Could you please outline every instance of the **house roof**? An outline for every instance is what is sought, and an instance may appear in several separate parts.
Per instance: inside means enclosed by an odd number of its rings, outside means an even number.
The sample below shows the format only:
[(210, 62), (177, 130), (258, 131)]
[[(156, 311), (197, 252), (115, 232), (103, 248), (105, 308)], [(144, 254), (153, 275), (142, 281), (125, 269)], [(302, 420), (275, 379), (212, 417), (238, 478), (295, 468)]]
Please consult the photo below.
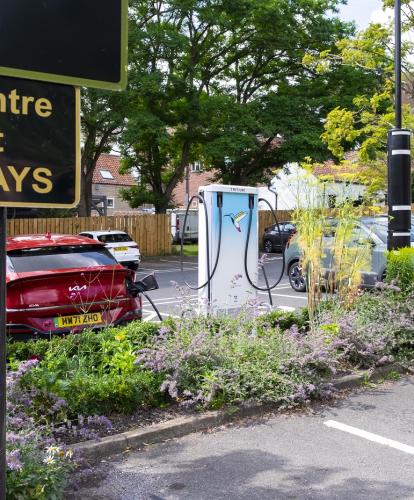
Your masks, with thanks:
[(353, 151), (345, 154), (345, 158), (346, 162), (340, 165), (336, 164), (331, 160), (325, 161), (324, 163), (313, 166), (312, 172), (315, 176), (319, 177), (328, 176), (334, 180), (343, 182), (347, 175), (351, 176), (364, 170), (368, 168), (367, 166), (359, 162), (358, 153), (359, 152)]
[(136, 180), (132, 174), (120, 174), (119, 171), (121, 164), (121, 158), (119, 155), (101, 154), (99, 158), (93, 174), (93, 184), (100, 184), (124, 186), (131, 186), (136, 185)]

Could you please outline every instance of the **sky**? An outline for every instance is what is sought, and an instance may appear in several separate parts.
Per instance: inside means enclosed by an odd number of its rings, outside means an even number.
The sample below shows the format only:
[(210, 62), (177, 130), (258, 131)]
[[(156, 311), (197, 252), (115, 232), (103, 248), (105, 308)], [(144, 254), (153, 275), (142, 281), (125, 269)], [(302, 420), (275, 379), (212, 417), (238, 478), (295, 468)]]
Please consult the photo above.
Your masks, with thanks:
[(370, 22), (384, 22), (387, 16), (382, 10), (382, 0), (348, 0), (348, 4), (341, 7), (339, 16), (346, 21), (355, 21), (358, 29), (365, 29)]

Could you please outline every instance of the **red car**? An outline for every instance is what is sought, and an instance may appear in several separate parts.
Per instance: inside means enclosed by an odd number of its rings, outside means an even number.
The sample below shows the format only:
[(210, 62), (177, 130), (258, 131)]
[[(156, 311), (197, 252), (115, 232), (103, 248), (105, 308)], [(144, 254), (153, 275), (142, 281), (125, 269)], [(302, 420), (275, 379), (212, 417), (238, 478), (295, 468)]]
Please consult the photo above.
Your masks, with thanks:
[(57, 333), (77, 332), (85, 328), (101, 328), (106, 325), (116, 325), (142, 318), (142, 302), (134, 282), (134, 272), (120, 265), (103, 245), (86, 237), (48, 234), (44, 235), (13, 236), (7, 239), (6, 279), (7, 283), (7, 333), (16, 338), (26, 338), (34, 335), (45, 336)]

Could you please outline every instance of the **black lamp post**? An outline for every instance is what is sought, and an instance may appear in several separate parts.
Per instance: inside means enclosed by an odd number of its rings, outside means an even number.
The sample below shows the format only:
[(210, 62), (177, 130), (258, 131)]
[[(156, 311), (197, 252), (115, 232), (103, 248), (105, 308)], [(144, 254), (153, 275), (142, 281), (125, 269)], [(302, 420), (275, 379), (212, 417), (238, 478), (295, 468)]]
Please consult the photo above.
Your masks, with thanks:
[(388, 228), (388, 249), (392, 250), (404, 247), (410, 246), (411, 218), (411, 153), (410, 149), (411, 131), (407, 129), (402, 129), (402, 101), (401, 78), (401, 0), (395, 0), (395, 128), (390, 130), (388, 134), (388, 213), (389, 217)]

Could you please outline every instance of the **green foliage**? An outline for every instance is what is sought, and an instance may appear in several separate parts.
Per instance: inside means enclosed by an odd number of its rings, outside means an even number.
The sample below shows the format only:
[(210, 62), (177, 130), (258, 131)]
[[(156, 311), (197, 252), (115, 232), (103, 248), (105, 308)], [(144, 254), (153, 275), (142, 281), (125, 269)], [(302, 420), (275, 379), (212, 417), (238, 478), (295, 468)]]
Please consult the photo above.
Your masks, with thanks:
[(279, 310), (272, 311), (271, 313), (265, 314), (257, 319), (258, 325), (264, 328), (268, 327), (273, 328), (278, 328), (282, 331), (287, 330), (294, 325), (301, 329), (307, 329), (309, 320), (309, 314), (307, 308), (303, 308), (298, 311), (287, 312)]
[[(335, 208), (335, 220), (331, 218), (332, 214), (327, 212), (320, 204), (320, 200), (324, 200), (324, 187), (322, 182), (313, 180), (312, 190), (309, 194), (309, 199), (302, 195), (293, 218), (297, 228), (297, 233), (294, 240), (299, 248), (301, 256), (301, 264), (306, 280), (306, 287), (309, 315), (313, 322), (324, 297), (324, 291), (336, 291), (336, 297), (342, 307), (346, 308), (350, 306), (357, 295), (362, 279), (362, 272), (371, 269), (371, 257), (372, 247), (364, 232), (358, 225), (358, 218), (363, 214), (364, 206), (355, 207), (343, 195)], [(328, 276), (325, 269), (331, 269)]]
[(212, 0), (193, 0), (189, 2), (133, 0), (130, 4), (130, 63), (127, 120), (121, 139), (125, 170), (137, 169), (141, 175), (138, 185), (123, 192), (123, 196), (134, 208), (145, 202), (154, 204), (159, 213), (175, 203), (171, 198), (174, 187), (181, 180), (189, 163), (201, 160), (205, 168), (213, 170), (216, 177), (226, 183), (253, 183), (261, 181), (276, 166), (281, 166), (288, 161), (299, 161), (309, 154), (321, 161), (327, 158), (328, 150), (321, 140), (322, 120), (331, 109), (351, 105), (353, 97), (376, 87), (376, 76), (357, 68), (338, 66), (327, 75), (315, 72), (302, 64), (302, 59), (308, 51), (338, 52), (336, 42), (351, 34), (353, 27), (329, 16), (329, 10), (336, 7), (341, 1), (294, 0), (290, 2), (251, 0), (236, 1)]
[(389, 283), (396, 283), (404, 293), (408, 293), (414, 289), (414, 248), (401, 248), (403, 249), (388, 252), (387, 259), (386, 281)]
[[(68, 473), (73, 467), (65, 459), (65, 452), (62, 450), (62, 457), (59, 453), (49, 454), (43, 453), (36, 447), (29, 443), (19, 448), (19, 461), (24, 465), (21, 470), (7, 470), (7, 500), (21, 500), (25, 499), (42, 500), (57, 500), (63, 498), (63, 490), (66, 485)], [(45, 462), (48, 456), (50, 457), (48, 462)]]
[(81, 163), (82, 172), (81, 183), (81, 198), (78, 210), (79, 215), (84, 216), (89, 216), (91, 207), (92, 195), (92, 182), (94, 170), (99, 157), (103, 153), (110, 153), (113, 144), (117, 139), (122, 130), (125, 120), (128, 103), (128, 96), (127, 92), (113, 92), (88, 88), (81, 91), (81, 102), (82, 106), (81, 121), (81, 125), (83, 137), (83, 145)]
[(7, 347), (7, 359), (8, 363), (12, 368), (16, 368), (22, 360), (24, 361), (32, 357), (40, 358), (44, 357), (50, 345), (49, 341), (44, 339), (40, 339), (24, 341), (16, 341), (8, 338)]
[[(193, 257), (198, 255), (198, 244), (185, 244), (183, 247), (183, 255), (188, 257), (192, 256)], [(180, 255), (181, 253), (181, 245), (173, 245), (173, 253)]]
[[(394, 80), (393, 27), (371, 24), (366, 30), (359, 32), (356, 36), (343, 38), (336, 43), (337, 51), (308, 52), (303, 61), (305, 65), (325, 75), (330, 73), (339, 65), (351, 68), (359, 68), (363, 73), (375, 75), (377, 82), (372, 88), (363, 92), (355, 91), (353, 101), (347, 106), (339, 105), (327, 114), (322, 138), (327, 147), (347, 170), (349, 166), (343, 161), (346, 151), (358, 149), (360, 161), (364, 166), (354, 179), (367, 185), (370, 193), (386, 190), (386, 154), (387, 134), (395, 120), (394, 105)], [(413, 51), (413, 42), (404, 41), (402, 49), (404, 90), (408, 96), (414, 96), (411, 58)], [(414, 26), (414, 16), (409, 0), (403, 0), (402, 5), (403, 31), (410, 31)], [(408, 104), (403, 109), (403, 126), (411, 130), (414, 125), (414, 117)], [(383, 0), (384, 8), (394, 5), (394, 0)]]
[(138, 322), (119, 329), (107, 329), (100, 332), (84, 332), (78, 335), (71, 335), (64, 338), (55, 337), (45, 345), (45, 341), (27, 343), (26, 346), (16, 342), (9, 345), (9, 359), (13, 360), (30, 355), (37, 355), (40, 359), (39, 365), (25, 376), (24, 384), (38, 388), (35, 404), (39, 418), (44, 412), (44, 408), (52, 403), (48, 395), (53, 394), (66, 400), (68, 404), (67, 418), (76, 418), (78, 414), (86, 415), (107, 414), (114, 412), (129, 412), (141, 405), (159, 405), (164, 399), (158, 391), (161, 377), (144, 371), (135, 365), (136, 351), (150, 344), (157, 331), (156, 325)]

